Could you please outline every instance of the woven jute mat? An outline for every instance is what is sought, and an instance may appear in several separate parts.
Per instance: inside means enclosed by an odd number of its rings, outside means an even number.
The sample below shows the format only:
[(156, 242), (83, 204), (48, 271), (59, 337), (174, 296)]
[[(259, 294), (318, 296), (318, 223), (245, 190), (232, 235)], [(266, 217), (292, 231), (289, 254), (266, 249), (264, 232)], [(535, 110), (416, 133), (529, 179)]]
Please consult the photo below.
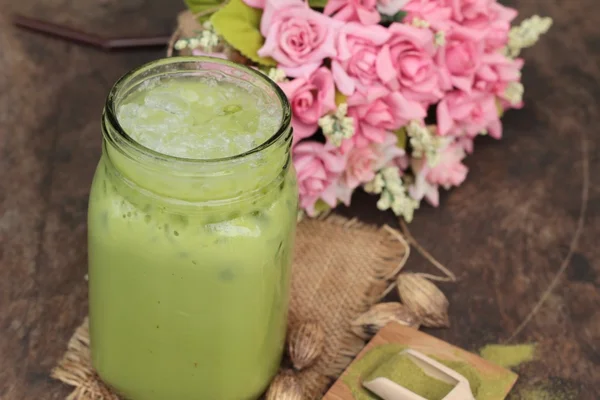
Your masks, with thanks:
[[(363, 347), (365, 343), (353, 334), (350, 328), (352, 321), (381, 299), (393, 285), (396, 277), (408, 258), (410, 248), (400, 233), (386, 226), (381, 228), (334, 216), (321, 220), (305, 220), (298, 225), (293, 268), (289, 323), (289, 328), (308, 320), (319, 320), (326, 335), (324, 350), (318, 361), (311, 367), (300, 372), (298, 376), (307, 399), (319, 399)], [(68, 400), (119, 400), (118, 396), (103, 383), (92, 368), (87, 317), (68, 343), (68, 350), (52, 372), (52, 377), (74, 387)]]

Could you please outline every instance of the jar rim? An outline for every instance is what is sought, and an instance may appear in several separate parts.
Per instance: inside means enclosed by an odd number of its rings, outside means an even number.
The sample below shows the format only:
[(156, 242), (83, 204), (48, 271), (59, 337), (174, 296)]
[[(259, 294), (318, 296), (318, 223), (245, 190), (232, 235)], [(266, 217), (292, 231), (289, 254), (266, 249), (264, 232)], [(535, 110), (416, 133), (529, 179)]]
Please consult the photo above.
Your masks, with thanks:
[[(108, 123), (112, 129), (119, 137), (123, 141), (135, 151), (162, 161), (183, 163), (187, 165), (224, 163), (242, 159), (266, 149), (279, 141), (287, 133), (291, 133), (291, 107), (286, 95), (280, 87), (265, 74), (252, 68), (225, 59), (203, 56), (178, 56), (154, 60), (131, 70), (118, 79), (111, 89), (106, 100), (103, 114), (103, 124)], [(132, 78), (160, 66), (167, 66), (185, 63), (203, 64), (201, 63), (219, 64), (237, 69), (254, 76), (267, 85), (276, 95), (281, 107), (281, 121), (278, 129), (267, 140), (247, 151), (231, 156), (207, 159), (179, 157), (159, 152), (143, 145), (131, 137), (121, 125), (117, 117), (116, 100), (121, 91)], [(105, 138), (116, 146), (114, 138), (109, 134), (105, 134)], [(201, 67), (198, 71), (202, 71)]]

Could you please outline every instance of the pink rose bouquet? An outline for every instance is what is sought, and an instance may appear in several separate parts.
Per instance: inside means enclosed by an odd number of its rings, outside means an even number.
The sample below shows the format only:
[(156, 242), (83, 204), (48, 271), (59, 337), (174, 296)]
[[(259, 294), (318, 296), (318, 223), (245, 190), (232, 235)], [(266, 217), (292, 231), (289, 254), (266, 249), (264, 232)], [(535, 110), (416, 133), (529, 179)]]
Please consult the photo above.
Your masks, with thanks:
[[(487, 134), (499, 140), (502, 135), (501, 116), (509, 109), (522, 107), (524, 89), (520, 79), (524, 61), (518, 57), (522, 49), (532, 46), (551, 27), (552, 19), (535, 16), (511, 27), (518, 12), (493, 0), (227, 0), (217, 8), (194, 43), (192, 54), (204, 54), (218, 51), (218, 56), (224, 56), (223, 48), (235, 50), (280, 85), (291, 103), (293, 132), (292, 157), (297, 172), (302, 210), (312, 217), (341, 203), (349, 204), (354, 191), (360, 187), (379, 196), (378, 208), (392, 211), (409, 222), (423, 199), (434, 206), (439, 206), (440, 190), (459, 186), (467, 178), (468, 170), (462, 160), (474, 150), (475, 138)], [(190, 7), (199, 2), (189, 0)]]

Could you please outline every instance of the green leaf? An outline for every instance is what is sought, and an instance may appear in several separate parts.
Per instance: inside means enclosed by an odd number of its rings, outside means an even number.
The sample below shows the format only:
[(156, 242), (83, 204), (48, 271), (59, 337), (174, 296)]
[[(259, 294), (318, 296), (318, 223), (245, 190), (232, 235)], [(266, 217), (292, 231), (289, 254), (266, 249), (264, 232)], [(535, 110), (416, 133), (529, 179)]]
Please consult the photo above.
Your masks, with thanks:
[(217, 33), (222, 36), (224, 40), (249, 59), (257, 63), (267, 66), (277, 66), (276, 61), (269, 57), (260, 57), (257, 53), (264, 43), (264, 39), (259, 30), (260, 21), (262, 16), (262, 10), (256, 9), (247, 5), (241, 0), (230, 0), (228, 4), (215, 13), (210, 19)]
[(397, 141), (396, 146), (399, 148), (405, 149), (406, 148), (407, 140), (407, 133), (405, 128), (403, 127), (393, 132), (396, 136), (397, 137)]
[(387, 26), (395, 22), (402, 22), (408, 13), (404, 11), (398, 11), (397, 13), (392, 16), (383, 14), (381, 14), (381, 24)]
[(309, 4), (311, 8), (324, 8), (326, 5), (328, 0), (309, 0)]
[(184, 0), (187, 6), (190, 10), (194, 14), (203, 12), (219, 6), (225, 1), (223, 0)]
[(314, 207), (317, 214), (317, 215), (330, 210), (332, 208), (326, 203), (322, 199), (318, 199), (316, 202)]
[(397, 13), (392, 16), (394, 22), (402, 22), (406, 16), (408, 12), (404, 11), (398, 11)]

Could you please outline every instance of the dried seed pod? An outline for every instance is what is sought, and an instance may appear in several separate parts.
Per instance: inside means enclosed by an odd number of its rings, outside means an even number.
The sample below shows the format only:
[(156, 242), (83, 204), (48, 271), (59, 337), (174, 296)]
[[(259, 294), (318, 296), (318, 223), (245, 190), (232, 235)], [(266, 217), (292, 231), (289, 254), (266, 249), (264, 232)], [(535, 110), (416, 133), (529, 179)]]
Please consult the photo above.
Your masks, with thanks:
[(404, 273), (399, 275), (397, 282), (398, 291), (403, 304), (414, 313), (423, 326), (434, 328), (450, 327), (448, 312), (449, 303), (446, 297), (437, 286), (427, 279), (419, 275), (411, 273)]
[(266, 394), (265, 400), (303, 400), (304, 398), (301, 386), (293, 372), (289, 370), (284, 370), (277, 375), (271, 383)]
[(321, 354), (324, 346), (324, 333), (319, 323), (315, 321), (308, 321), (301, 324), (291, 330), (288, 340), (289, 354), (295, 369), (301, 370), (313, 364)]
[(389, 322), (397, 322), (405, 326), (413, 327), (418, 329), (420, 324), (418, 319), (415, 314), (402, 304), (398, 302), (390, 302), (377, 304), (373, 306), (366, 312), (352, 322), (352, 331), (358, 336), (366, 340), (371, 338), (374, 335)]

